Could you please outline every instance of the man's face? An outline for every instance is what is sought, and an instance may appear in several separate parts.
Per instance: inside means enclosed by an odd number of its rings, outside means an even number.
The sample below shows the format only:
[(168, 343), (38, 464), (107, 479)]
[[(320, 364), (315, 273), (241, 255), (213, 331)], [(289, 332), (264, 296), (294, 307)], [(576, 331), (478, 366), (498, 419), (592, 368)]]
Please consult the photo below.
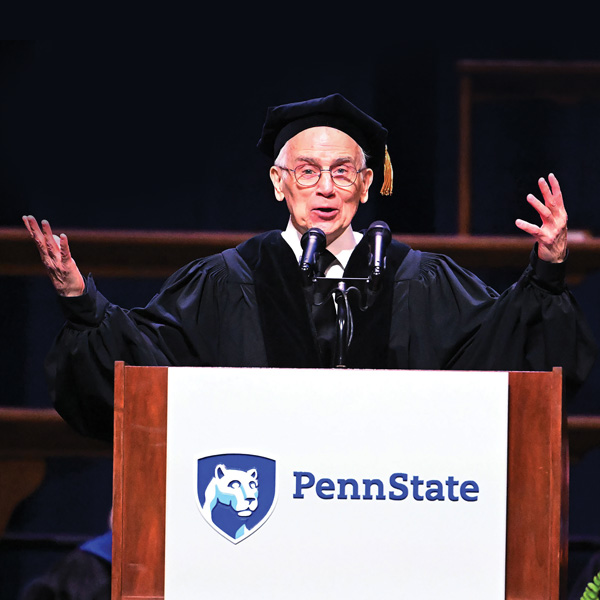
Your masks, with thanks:
[[(301, 186), (296, 180), (293, 173), (274, 166), (270, 172), (277, 200), (285, 200), (294, 226), (302, 233), (313, 227), (318, 227), (325, 233), (328, 245), (340, 236), (351, 223), (360, 203), (366, 202), (368, 198), (368, 190), (374, 177), (371, 169), (366, 169), (358, 174), (355, 182), (350, 187), (341, 187), (333, 183), (330, 173), (324, 172), (317, 183), (308, 187)], [(339, 166), (350, 165), (359, 170), (363, 167), (363, 156), (358, 144), (348, 135), (339, 130), (327, 127), (316, 127), (302, 131), (287, 142), (281, 165), (292, 170), (305, 165), (318, 169), (332, 169)]]

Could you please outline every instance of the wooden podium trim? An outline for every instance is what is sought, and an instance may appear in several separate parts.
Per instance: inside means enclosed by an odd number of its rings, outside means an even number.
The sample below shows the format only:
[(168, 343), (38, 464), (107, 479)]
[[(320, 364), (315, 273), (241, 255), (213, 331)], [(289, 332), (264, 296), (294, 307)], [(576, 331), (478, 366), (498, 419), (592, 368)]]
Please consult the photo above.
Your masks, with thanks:
[[(556, 368), (551, 372), (509, 372), (509, 391), (508, 476), (506, 564), (506, 600), (536, 599), (559, 600), (561, 589), (566, 582), (568, 527), (568, 450), (565, 421), (562, 405), (562, 370)], [(164, 599), (167, 393), (168, 367), (127, 367), (117, 362), (115, 370), (115, 427), (114, 450), (113, 568), (112, 600)]]
[(562, 404), (562, 370), (557, 368), (550, 372), (509, 372), (509, 412), (507, 526), (506, 599), (543, 598), (547, 600), (559, 600), (561, 587), (565, 585), (568, 548), (568, 449)]
[(115, 368), (115, 416), (113, 500), (113, 564), (112, 599), (142, 599), (164, 599), (166, 460), (167, 387), (168, 371), (167, 367), (125, 367), (123, 363), (116, 363)]

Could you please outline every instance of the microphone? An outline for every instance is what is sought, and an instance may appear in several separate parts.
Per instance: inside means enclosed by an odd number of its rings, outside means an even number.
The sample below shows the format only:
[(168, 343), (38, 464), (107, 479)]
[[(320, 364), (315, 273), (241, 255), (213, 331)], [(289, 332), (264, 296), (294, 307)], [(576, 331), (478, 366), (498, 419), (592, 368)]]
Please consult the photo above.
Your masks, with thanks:
[(370, 290), (377, 292), (381, 285), (383, 273), (385, 269), (385, 257), (387, 249), (391, 240), (391, 233), (388, 225), (382, 221), (376, 221), (371, 224), (366, 233), (370, 252), (370, 259), (369, 266), (371, 273), (368, 281)]
[(325, 250), (326, 244), (326, 237), (323, 231), (318, 228), (311, 228), (304, 233), (301, 239), (301, 244), (303, 251), (299, 264), (300, 269), (303, 276), (305, 284), (310, 283), (312, 277), (315, 269), (316, 262), (320, 254)]

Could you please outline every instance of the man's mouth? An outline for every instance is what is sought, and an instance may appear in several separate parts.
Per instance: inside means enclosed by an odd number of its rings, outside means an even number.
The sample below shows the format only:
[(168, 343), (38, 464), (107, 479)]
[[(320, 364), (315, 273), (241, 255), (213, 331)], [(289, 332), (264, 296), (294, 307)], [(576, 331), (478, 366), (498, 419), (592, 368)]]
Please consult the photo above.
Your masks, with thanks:
[(325, 219), (332, 218), (337, 215), (338, 209), (331, 207), (318, 207), (313, 209), (313, 213), (317, 214), (321, 218)]

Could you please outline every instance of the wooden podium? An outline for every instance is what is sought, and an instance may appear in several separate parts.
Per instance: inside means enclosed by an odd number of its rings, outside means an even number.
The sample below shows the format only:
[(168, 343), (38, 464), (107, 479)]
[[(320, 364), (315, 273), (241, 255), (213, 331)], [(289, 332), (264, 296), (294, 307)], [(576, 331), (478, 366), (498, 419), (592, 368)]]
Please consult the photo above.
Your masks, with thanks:
[[(562, 400), (562, 371), (555, 368), (553, 372), (509, 372), (507, 532), (506, 537), (506, 598), (559, 600), (566, 577), (568, 525), (568, 450)], [(113, 571), (112, 600), (164, 598), (167, 399), (168, 367), (130, 367), (117, 362), (115, 372), (114, 498), (113, 529)]]

